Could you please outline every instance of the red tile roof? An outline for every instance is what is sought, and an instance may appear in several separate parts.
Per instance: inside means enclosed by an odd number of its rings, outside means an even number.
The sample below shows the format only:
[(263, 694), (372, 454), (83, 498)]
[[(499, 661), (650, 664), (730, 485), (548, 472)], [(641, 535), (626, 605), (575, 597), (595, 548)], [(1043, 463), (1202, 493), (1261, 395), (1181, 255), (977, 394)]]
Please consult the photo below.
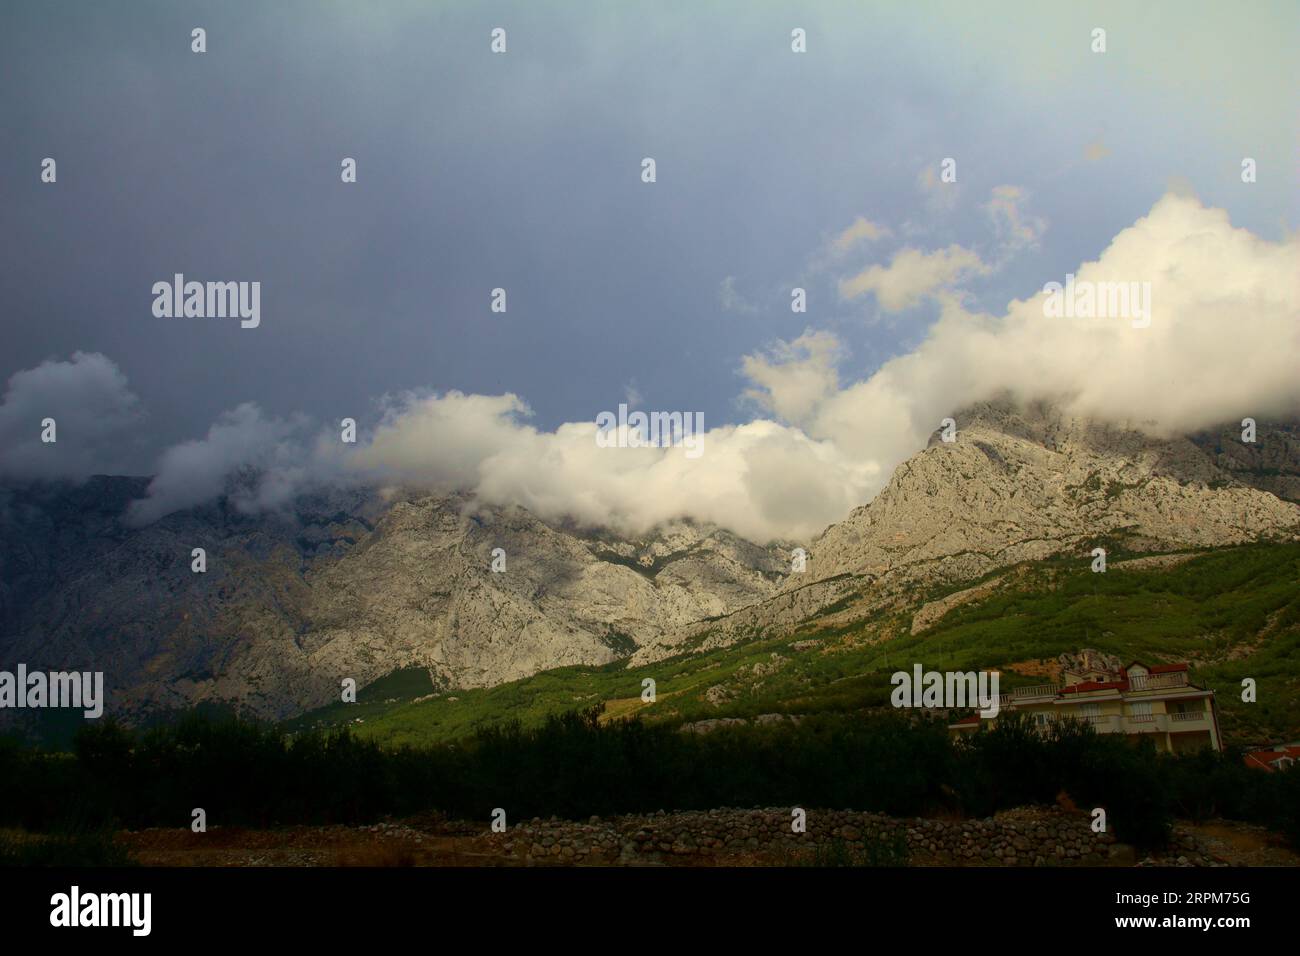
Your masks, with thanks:
[(1248, 752), (1243, 758), (1247, 766), (1257, 769), (1261, 769), (1270, 772), (1275, 772), (1276, 768), (1272, 767), (1272, 762), (1283, 757), (1289, 757), (1295, 760), (1300, 760), (1300, 746), (1288, 746), (1278, 749), (1263, 749)]

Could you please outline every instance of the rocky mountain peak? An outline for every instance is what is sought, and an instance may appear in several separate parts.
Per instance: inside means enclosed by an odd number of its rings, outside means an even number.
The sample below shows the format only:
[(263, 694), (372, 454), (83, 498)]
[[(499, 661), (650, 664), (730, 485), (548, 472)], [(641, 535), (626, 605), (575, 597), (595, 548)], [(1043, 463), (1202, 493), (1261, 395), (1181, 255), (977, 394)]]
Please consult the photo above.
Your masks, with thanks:
[[(849, 618), (937, 585), (972, 581), (1000, 568), (1065, 552), (1085, 557), (1097, 544), (1140, 551), (1214, 547), (1300, 534), (1300, 460), (1296, 426), (1263, 424), (1252, 444), (1231, 428), (1190, 437), (1153, 437), (1132, 424), (1106, 424), (1065, 416), (1049, 406), (987, 402), (958, 413), (955, 441), (936, 435), (923, 450), (901, 464), (880, 494), (811, 541), (806, 572), (792, 574), (789, 546), (761, 547), (719, 528), (682, 520), (638, 536), (543, 521), (522, 508), (488, 506), (472, 497), (350, 488), (318, 489), (282, 512), (254, 514), (225, 499), (136, 528), (122, 519), (129, 501), (142, 495), (148, 479), (99, 477), (81, 486), (7, 487), (0, 496), (0, 653), (33, 667), (103, 669), (119, 712), (223, 700), (262, 716), (281, 717), (336, 699), (345, 676), (363, 684), (403, 667), (425, 667), (441, 686), (487, 686), (564, 665), (650, 660), (796, 626), (833, 609)], [(207, 571), (192, 572), (190, 554), (198, 546), (207, 552)]]

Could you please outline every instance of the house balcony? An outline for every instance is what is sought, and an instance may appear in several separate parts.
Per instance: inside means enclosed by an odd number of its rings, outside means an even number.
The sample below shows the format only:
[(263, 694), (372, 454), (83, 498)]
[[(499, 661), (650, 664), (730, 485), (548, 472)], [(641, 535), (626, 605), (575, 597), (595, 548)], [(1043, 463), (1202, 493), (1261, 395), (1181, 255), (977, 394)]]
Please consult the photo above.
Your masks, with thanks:
[(1008, 694), (1001, 695), (1001, 702), (1004, 707), (1009, 704), (1024, 703), (1052, 699), (1058, 694), (1062, 685), (1055, 683), (1048, 683), (1017, 688)]
[(1131, 734), (1179, 732), (1186, 732), (1210, 729), (1211, 719), (1208, 710), (1165, 714), (1091, 715), (1064, 713), (1047, 716), (1043, 724), (1074, 719), (1091, 726), (1096, 733), (1122, 733)]
[(1092, 726), (1096, 733), (1113, 733), (1122, 732), (1123, 726), (1121, 717), (1117, 715), (1093, 715), (1063, 714), (1061, 718), (1068, 719), (1072, 717), (1081, 722)]
[(1209, 729), (1211, 725), (1211, 715), (1209, 711), (1195, 711), (1174, 712), (1166, 715), (1169, 719), (1169, 731), (1176, 732)]
[(1123, 718), (1123, 728), (1125, 733), (1151, 733), (1184, 732), (1206, 730), (1210, 728), (1210, 714), (1206, 711), (1189, 711), (1160, 714), (1128, 715)]
[(1188, 687), (1188, 676), (1186, 672), (1172, 672), (1174, 673), (1130, 677), (1129, 688), (1130, 693)]

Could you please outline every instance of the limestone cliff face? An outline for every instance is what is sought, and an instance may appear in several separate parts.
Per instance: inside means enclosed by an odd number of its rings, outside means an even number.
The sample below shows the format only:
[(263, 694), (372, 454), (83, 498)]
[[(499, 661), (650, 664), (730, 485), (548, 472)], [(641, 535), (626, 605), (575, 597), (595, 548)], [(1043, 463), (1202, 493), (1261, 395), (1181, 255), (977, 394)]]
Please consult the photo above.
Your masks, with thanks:
[[(1260, 456), (1259, 445), (1208, 454), (1207, 447), (1188, 438), (1153, 439), (1134, 429), (1065, 418), (1045, 407), (1021, 411), (986, 403), (957, 416), (959, 432), (951, 444), (934, 437), (927, 448), (900, 466), (886, 488), (872, 501), (826, 531), (811, 547), (810, 570), (818, 579), (846, 574), (880, 576), (906, 566), (934, 566), (934, 575), (959, 581), (1004, 565), (1047, 555), (1093, 540), (1118, 539), (1139, 550), (1226, 545), (1291, 534), (1300, 526), (1300, 507), (1248, 482), (1246, 468), (1231, 469), (1235, 454)], [(1263, 439), (1299, 476), (1297, 446), (1283, 433), (1266, 433)]]
[(1251, 444), (1241, 440), (1242, 429), (1237, 425), (1218, 431), (1193, 436), (1192, 440), (1224, 473), (1240, 483), (1266, 491), (1288, 501), (1300, 503), (1300, 425), (1293, 423), (1262, 423), (1258, 425), (1257, 440)]
[[(337, 699), (341, 680), (352, 676), (360, 686), (399, 667), (426, 666), (441, 683), (462, 687), (491, 685), (562, 665), (607, 663), (668, 631), (757, 602), (777, 590), (785, 552), (757, 547), (723, 531), (682, 523), (641, 541), (548, 526), (523, 510), (486, 511), (463, 497), (406, 496), (387, 502), (370, 493), (337, 491), (301, 499), (291, 514), (247, 516), (216, 506), (178, 513), (143, 529), (129, 529), (119, 520), (126, 502), (144, 491), (144, 479), (98, 478), (80, 488), (9, 489), (3, 511), (0, 661), (42, 669), (103, 669), (118, 713), (211, 700), (233, 702), (259, 716), (280, 717)], [(207, 550), (207, 572), (191, 571), (191, 550)], [(495, 548), (504, 551), (505, 571), (491, 571)]]
[[(790, 629), (813, 618), (832, 623), (852, 622), (891, 604), (911, 607), (925, 590), (971, 581), (1011, 564), (1066, 552), (1085, 560), (1093, 544), (1115, 542), (1134, 550), (1166, 550), (1295, 537), (1299, 531), (1300, 443), (1295, 426), (1260, 426), (1257, 444), (1242, 445), (1239, 428), (1188, 438), (1153, 439), (1134, 429), (1065, 418), (1049, 409), (986, 404), (959, 413), (956, 442), (938, 440), (900, 466), (883, 492), (808, 544), (807, 571), (790, 574), (790, 545), (761, 547), (716, 528), (680, 522), (637, 541), (608, 532), (546, 524), (522, 509), (488, 509), (469, 498), (338, 489), (302, 497), (288, 513), (246, 515), (224, 503), (177, 513), (141, 529), (121, 521), (127, 502), (144, 494), (147, 478), (97, 478), (81, 486), (0, 488), (0, 667), (103, 670), (115, 714), (219, 700), (265, 717), (283, 717), (335, 700), (344, 677), (363, 685), (400, 667), (423, 666), (444, 686), (487, 686), (563, 665), (607, 663), (624, 657), (638, 663)], [(207, 550), (207, 573), (191, 572), (193, 548)], [(496, 548), (505, 552), (505, 571), (491, 571)]]
[(985, 403), (958, 413), (956, 441), (944, 442), (936, 432), (927, 448), (900, 465), (883, 491), (811, 542), (806, 573), (788, 575), (779, 593), (758, 604), (639, 649), (634, 660), (647, 663), (687, 646), (719, 647), (761, 632), (778, 633), (820, 614), (827, 625), (843, 625), (887, 606), (911, 605), (920, 591), (972, 581), (1005, 566), (1067, 552), (1086, 560), (1094, 544), (1118, 544), (1135, 551), (1221, 546), (1300, 535), (1300, 505), (1291, 500), (1300, 489), (1300, 442), (1295, 425), (1260, 425), (1256, 444), (1242, 444), (1239, 427), (1193, 437), (1153, 438), (1134, 428), (1069, 418), (1046, 406), (1019, 408), (1006, 403)]

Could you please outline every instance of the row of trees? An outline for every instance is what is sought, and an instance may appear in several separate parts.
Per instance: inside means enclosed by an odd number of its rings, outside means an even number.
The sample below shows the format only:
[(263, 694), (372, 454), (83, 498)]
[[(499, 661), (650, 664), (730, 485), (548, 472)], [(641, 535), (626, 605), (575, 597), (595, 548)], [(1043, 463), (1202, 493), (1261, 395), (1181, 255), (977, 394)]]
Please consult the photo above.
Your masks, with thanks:
[(240, 721), (191, 717), (171, 726), (136, 733), (110, 721), (86, 726), (70, 754), (45, 752), (0, 742), (0, 824), (48, 832), (114, 827), (187, 826), (193, 808), (204, 808), (210, 825), (353, 824), (429, 811), (486, 822), (494, 807), (505, 808), (510, 822), (535, 816), (569, 817), (731, 806), (786, 806), (850, 808), (920, 816), (937, 811), (982, 817), (1012, 806), (1050, 803), (1064, 790), (1080, 807), (1104, 807), (1119, 838), (1149, 848), (1166, 841), (1173, 817), (1223, 816), (1256, 821), (1284, 830), (1300, 846), (1300, 772), (1269, 774), (1246, 769), (1236, 755), (1171, 756), (1080, 725), (1062, 725), (1047, 737), (1013, 717), (961, 744), (951, 742), (942, 723), (900, 715), (812, 715), (795, 724), (725, 728), (697, 735), (635, 720), (599, 722), (599, 708), (552, 718), (537, 728), (497, 725), (460, 744), (390, 751), (341, 731), (289, 735), (278, 728)]

